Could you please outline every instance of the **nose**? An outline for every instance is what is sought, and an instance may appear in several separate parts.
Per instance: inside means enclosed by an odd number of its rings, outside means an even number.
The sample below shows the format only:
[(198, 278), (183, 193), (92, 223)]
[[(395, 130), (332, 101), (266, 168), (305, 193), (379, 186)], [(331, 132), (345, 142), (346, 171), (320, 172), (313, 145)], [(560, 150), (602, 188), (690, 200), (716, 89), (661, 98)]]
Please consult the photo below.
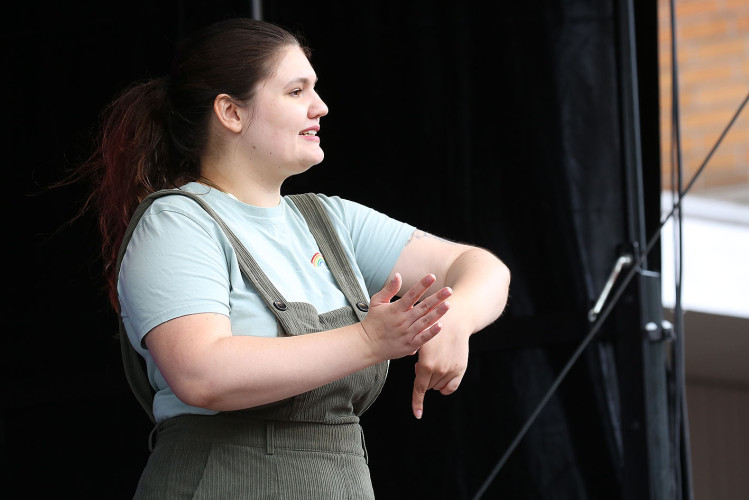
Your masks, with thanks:
[(310, 118), (319, 118), (328, 114), (328, 108), (324, 101), (320, 97), (315, 91), (315, 98), (311, 104), (309, 108), (308, 114)]

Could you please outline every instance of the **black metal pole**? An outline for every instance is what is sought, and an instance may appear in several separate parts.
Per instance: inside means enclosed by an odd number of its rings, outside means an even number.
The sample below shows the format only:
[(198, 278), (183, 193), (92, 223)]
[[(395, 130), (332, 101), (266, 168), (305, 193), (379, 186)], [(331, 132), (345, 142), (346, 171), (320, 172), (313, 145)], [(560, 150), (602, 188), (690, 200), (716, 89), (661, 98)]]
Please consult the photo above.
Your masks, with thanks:
[[(645, 499), (660, 500), (673, 498), (674, 484), (671, 475), (671, 455), (668, 427), (668, 396), (666, 372), (666, 345), (661, 336), (651, 334), (653, 329), (660, 330), (663, 317), (660, 289), (660, 273), (648, 270), (647, 260), (643, 258), (639, 272), (630, 287), (623, 307), (637, 314), (620, 314), (616, 317), (620, 322), (618, 343), (623, 361), (620, 365), (621, 383), (626, 389), (621, 390), (622, 402), (625, 500), (638, 500)], [(644, 195), (638, 72), (634, 5), (632, 0), (616, 1), (618, 36), (622, 136), (622, 147), (627, 214), (626, 229), (635, 251), (644, 247), (646, 240), (646, 232), (644, 211), (645, 203)]]

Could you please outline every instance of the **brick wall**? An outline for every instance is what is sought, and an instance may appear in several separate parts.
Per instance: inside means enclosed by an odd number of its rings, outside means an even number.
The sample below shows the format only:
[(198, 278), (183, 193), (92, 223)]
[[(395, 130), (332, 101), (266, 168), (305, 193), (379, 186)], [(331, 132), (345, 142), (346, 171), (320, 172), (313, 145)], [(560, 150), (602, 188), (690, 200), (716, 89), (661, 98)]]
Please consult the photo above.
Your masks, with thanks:
[[(675, 0), (677, 54), (682, 154), (685, 184), (690, 180), (749, 91), (749, 0)], [(749, 105), (744, 110), (694, 186), (693, 191), (707, 190), (741, 184), (749, 187)], [(667, 0), (659, 0), (659, 41), (661, 85), (662, 173), (664, 190), (671, 186), (671, 33), (669, 15), (671, 3)]]

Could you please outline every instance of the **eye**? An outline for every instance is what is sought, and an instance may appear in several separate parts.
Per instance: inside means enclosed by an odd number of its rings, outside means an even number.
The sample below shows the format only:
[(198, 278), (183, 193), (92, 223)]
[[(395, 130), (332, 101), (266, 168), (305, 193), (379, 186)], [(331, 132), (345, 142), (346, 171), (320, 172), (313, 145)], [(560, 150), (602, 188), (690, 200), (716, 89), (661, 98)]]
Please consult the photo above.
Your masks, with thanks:
[(296, 89), (292, 90), (290, 93), (290, 95), (297, 97), (301, 95), (302, 91), (301, 87)]

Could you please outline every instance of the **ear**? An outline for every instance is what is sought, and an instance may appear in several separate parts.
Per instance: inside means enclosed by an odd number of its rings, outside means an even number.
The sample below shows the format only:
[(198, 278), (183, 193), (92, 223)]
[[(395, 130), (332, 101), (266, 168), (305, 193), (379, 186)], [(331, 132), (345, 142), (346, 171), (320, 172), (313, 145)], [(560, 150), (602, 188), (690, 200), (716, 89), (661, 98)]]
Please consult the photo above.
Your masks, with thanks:
[(239, 133), (242, 131), (245, 114), (245, 110), (232, 98), (226, 94), (219, 94), (214, 101), (214, 112), (220, 124), (229, 130), (235, 133)]

